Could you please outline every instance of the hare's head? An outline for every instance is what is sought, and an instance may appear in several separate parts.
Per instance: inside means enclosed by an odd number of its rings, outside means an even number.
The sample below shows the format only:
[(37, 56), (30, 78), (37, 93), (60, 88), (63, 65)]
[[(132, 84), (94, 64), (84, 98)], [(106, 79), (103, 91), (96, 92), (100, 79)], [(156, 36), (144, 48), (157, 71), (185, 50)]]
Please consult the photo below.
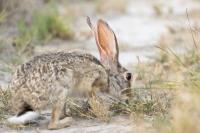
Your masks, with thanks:
[(131, 85), (132, 75), (126, 68), (122, 67), (118, 60), (119, 52), (117, 40), (115, 34), (106, 22), (100, 19), (99, 21), (98, 19), (97, 25), (94, 27), (91, 22), (89, 16), (87, 19), (88, 26), (89, 25), (92, 30), (94, 35), (95, 35), (96, 43), (97, 44), (100, 55), (101, 62), (106, 69), (109, 75), (109, 90), (110, 94), (119, 97), (123, 96), (124, 92), (126, 95), (126, 96), (130, 96), (131, 91), (130, 90)]

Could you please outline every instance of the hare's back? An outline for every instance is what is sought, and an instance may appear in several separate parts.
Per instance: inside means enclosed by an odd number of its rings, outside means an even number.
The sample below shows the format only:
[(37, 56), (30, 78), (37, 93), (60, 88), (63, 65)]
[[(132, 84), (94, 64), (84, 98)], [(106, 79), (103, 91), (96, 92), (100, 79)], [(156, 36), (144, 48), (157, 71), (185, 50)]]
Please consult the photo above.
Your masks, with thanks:
[(37, 56), (36, 56), (31, 60), (27, 62), (21, 66), (21, 70), (24, 72), (31, 72), (35, 70), (36, 69), (43, 69), (51, 67), (59, 69), (60, 68), (68, 68), (70, 69), (85, 68), (98, 66), (103, 68), (103, 66), (100, 62), (100, 61), (90, 54), (83, 52), (77, 51), (73, 51), (75, 52), (64, 52), (50, 53)]
[(78, 73), (82, 73), (82, 74), (89, 70), (94, 70), (105, 71), (104, 68), (98, 59), (91, 55), (90, 54), (78, 51), (79, 52), (76, 51), (72, 52), (61, 52), (44, 54), (37, 56), (25, 63), (20, 66), (17, 70), (13, 78), (14, 83), (18, 84), (19, 86), (25, 82), (35, 80), (37, 79), (41, 81), (42, 80), (44, 81), (48, 79), (53, 80), (59, 77), (59, 73), (65, 73), (66, 69), (68, 69), (74, 71)]

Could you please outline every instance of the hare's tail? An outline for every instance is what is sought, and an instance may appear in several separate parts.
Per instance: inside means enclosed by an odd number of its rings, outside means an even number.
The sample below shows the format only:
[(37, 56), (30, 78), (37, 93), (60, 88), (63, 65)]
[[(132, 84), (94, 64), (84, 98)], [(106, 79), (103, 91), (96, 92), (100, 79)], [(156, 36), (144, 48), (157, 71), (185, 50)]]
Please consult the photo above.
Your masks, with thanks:
[(16, 115), (7, 119), (7, 122), (10, 124), (18, 124), (16, 125), (21, 124), (25, 124), (31, 122), (35, 120), (39, 117), (39, 113), (32, 111), (28, 111), (20, 115)]

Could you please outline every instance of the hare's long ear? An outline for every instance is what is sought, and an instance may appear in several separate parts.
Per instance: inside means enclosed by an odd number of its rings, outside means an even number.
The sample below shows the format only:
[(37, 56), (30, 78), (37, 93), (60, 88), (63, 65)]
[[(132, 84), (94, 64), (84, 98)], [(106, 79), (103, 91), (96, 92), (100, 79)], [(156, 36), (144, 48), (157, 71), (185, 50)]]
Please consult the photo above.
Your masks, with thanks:
[(110, 61), (112, 61), (112, 63), (117, 63), (118, 61), (118, 53), (119, 53), (117, 41), (116, 37), (114, 33), (107, 23), (104, 21), (100, 19), (99, 21), (98, 19), (97, 27), (98, 43), (99, 47), (100, 47), (105, 51), (107, 56)]
[(114, 33), (107, 23), (104, 21), (100, 19), (97, 23), (97, 29), (92, 25), (89, 18), (88, 19), (88, 24), (91, 28), (95, 36), (96, 41), (100, 54), (102, 64), (108, 69), (112, 70), (113, 71), (117, 71), (118, 63), (118, 53), (119, 53), (117, 41), (116, 37)]
[(96, 43), (100, 54), (101, 62), (105, 57), (106, 59), (106, 51), (103, 50), (102, 47), (100, 47), (98, 39), (98, 36), (96, 26), (95, 28), (91, 22), (90, 18), (88, 16), (87, 18), (87, 23), (91, 29), (95, 37)]

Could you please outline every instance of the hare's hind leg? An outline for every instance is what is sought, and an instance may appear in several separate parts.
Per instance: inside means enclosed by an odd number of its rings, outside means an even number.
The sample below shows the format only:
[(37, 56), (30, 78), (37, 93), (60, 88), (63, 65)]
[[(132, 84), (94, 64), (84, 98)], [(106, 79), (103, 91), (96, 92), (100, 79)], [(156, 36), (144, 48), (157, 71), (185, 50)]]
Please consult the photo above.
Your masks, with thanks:
[(50, 122), (48, 126), (48, 129), (54, 130), (52, 129), (58, 129), (70, 126), (73, 121), (72, 117), (64, 117), (64, 112), (63, 110), (65, 106), (66, 100), (66, 93), (65, 95), (59, 96), (59, 100), (56, 101), (58, 102), (54, 105), (53, 106), (51, 118)]

